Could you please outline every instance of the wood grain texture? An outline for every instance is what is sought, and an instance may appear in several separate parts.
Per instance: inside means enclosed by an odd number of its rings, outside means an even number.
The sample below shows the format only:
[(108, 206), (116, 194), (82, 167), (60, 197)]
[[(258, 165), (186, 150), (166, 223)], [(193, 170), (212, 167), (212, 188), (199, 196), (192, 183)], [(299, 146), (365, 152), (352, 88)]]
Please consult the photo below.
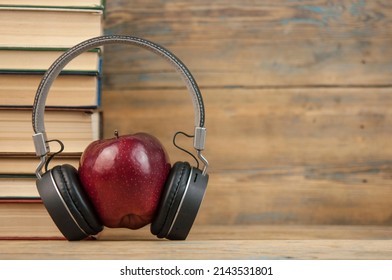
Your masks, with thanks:
[[(163, 1), (151, 0), (115, 1), (107, 1), (107, 15), (105, 23), (105, 32), (109, 34), (130, 34), (143, 37), (160, 43), (168, 47), (187, 63), (203, 87), (240, 87), (261, 86), (358, 85), (390, 85), (392, 54), (389, 47), (392, 43), (391, 28), (392, 5), (387, 1), (367, 1), (363, 0), (347, 1), (332, 0), (298, 1), (279, 0), (275, 1), (228, 1), (222, 0), (214, 1), (202, 0), (198, 1), (170, 0)], [(106, 83), (115, 88), (144, 87), (178, 87), (178, 78), (166, 64), (142, 50), (129, 50), (120, 46), (107, 48), (106, 53), (111, 59), (105, 61), (107, 73), (114, 73), (105, 78)], [(120, 54), (130, 52), (126, 57)]]
[[(167, 47), (182, 59), (193, 73), (201, 88), (206, 108), (207, 143), (205, 155), (210, 162), (210, 180), (207, 193), (196, 223), (200, 225), (368, 225), (392, 226), (391, 149), (390, 141), (392, 134), (392, 70), (391, 33), (392, 5), (387, 1), (328, 1), (324, 0), (304, 1), (232, 1), (136, 0), (130, 1), (112, 0), (107, 2), (105, 34), (130, 34), (150, 39)], [(181, 80), (166, 62), (143, 50), (119, 46), (106, 47), (104, 56), (103, 101), (106, 137), (112, 137), (114, 129), (119, 129), (121, 133), (150, 132), (160, 139), (168, 151), (172, 162), (191, 159), (171, 144), (174, 133), (181, 130), (192, 133), (193, 113), (190, 99)], [(179, 137), (177, 142), (188, 149), (192, 149), (191, 141)]]
[(363, 241), (351, 240), (269, 240), (215, 240), (211, 241), (170, 242), (148, 241), (107, 241), (97, 242), (93, 241), (72, 243), (65, 241), (0, 241), (1, 250), (0, 259), (57, 259), (61, 260), (80, 259), (96, 260), (101, 259), (107, 260), (144, 259), (170, 260), (181, 259), (203, 260), (224, 259), (250, 259), (257, 260), (276, 259), (304, 259), (309, 260), (313, 259), (354, 260), (388, 260), (392, 258), (392, 240), (369, 240)]
[(359, 259), (369, 260), (392, 259), (392, 244), (390, 227), (372, 226), (289, 226), (285, 225), (273, 226), (257, 226), (253, 225), (229, 226), (210, 226), (198, 225), (193, 229), (187, 241), (175, 241), (159, 240), (150, 234), (148, 226), (140, 230), (116, 229), (105, 229), (98, 237), (98, 241), (91, 240), (75, 242), (53, 240), (41, 241), (28, 240), (0, 241), (0, 260), (15, 259), (22, 259), (26, 260), (37, 259), (65, 259), (69, 260), (78, 259), (103, 259), (107, 260), (138, 259), (240, 259), (310, 259), (354, 260)]
[[(391, 225), (391, 192), (389, 184), (376, 183), (378, 174), (370, 179), (371, 184), (362, 183), (360, 177), (356, 182), (346, 182), (328, 178), (327, 173), (325, 178), (307, 178), (302, 174), (292, 174), (286, 174), (264, 174), (267, 172), (218, 173), (211, 174), (211, 182), (197, 221), (202, 224), (303, 224), (326, 225), (343, 225), (347, 224), (362, 225)], [(352, 170), (347, 174), (342, 173), (341, 177), (351, 176)], [(341, 178), (345, 180), (350, 181), (350, 178)]]
[[(207, 142), (206, 149), (213, 170), (239, 169), (244, 170), (266, 168), (273, 166), (312, 165), (337, 165), (346, 166), (362, 164), (388, 164), (392, 155), (392, 149), (389, 144), (389, 138), (392, 133), (392, 96), (389, 88), (320, 88), (316, 89), (302, 88), (289, 88), (287, 89), (206, 89), (202, 91), (206, 109)], [(159, 137), (171, 154), (177, 150), (170, 144), (175, 131), (184, 130), (192, 134), (194, 113), (187, 90), (162, 89), (148, 90), (106, 91), (103, 98), (106, 137), (112, 137), (115, 129), (125, 132), (147, 131)]]
[[(324, 226), (310, 225), (306, 226), (300, 225), (204, 225), (197, 222), (190, 233), (186, 242), (191, 241), (224, 240), (321, 240), (388, 240), (392, 238), (392, 232), (389, 226), (344, 226), (334, 225)], [(150, 233), (150, 228), (147, 226), (138, 230), (132, 230), (121, 228), (106, 228), (98, 235), (98, 239), (104, 241), (141, 241), (145, 240), (152, 241), (158, 239)]]
[[(389, 90), (381, 88), (364, 89), (360, 88), (338, 89), (334, 88), (314, 89), (302, 88), (253, 90), (235, 89), (230, 90), (208, 89), (204, 91), (208, 131), (206, 156), (210, 162), (211, 172), (209, 187), (199, 218), (200, 223), (225, 224), (274, 224), (278, 223), (301, 224), (359, 224), (392, 225), (392, 190), (390, 186), (392, 150), (389, 145), (389, 137), (392, 131), (391, 107)], [(104, 100), (106, 129), (107, 138), (116, 128), (125, 133), (147, 131), (158, 137), (166, 147), (173, 162), (180, 160), (193, 160), (172, 146), (171, 142), (174, 132), (192, 127), (193, 113), (186, 90), (171, 90), (163, 89), (158, 92), (153, 90), (109, 91)], [(178, 139), (181, 144), (192, 150), (190, 140)]]

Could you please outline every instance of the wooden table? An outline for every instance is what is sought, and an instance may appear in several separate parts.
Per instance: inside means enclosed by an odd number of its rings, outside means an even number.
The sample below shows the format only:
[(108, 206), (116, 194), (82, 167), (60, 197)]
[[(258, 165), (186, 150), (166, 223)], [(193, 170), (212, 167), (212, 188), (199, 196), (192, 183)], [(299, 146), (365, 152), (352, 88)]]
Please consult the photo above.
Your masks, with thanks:
[(176, 241), (158, 240), (148, 232), (148, 228), (136, 231), (130, 231), (122, 229), (107, 229), (95, 240), (72, 242), (57, 240), (37, 241), (39, 240), (0, 241), (0, 259), (264, 259), (359, 259), (392, 260), (392, 227), (356, 226), (219, 226), (196, 226), (186, 241)]

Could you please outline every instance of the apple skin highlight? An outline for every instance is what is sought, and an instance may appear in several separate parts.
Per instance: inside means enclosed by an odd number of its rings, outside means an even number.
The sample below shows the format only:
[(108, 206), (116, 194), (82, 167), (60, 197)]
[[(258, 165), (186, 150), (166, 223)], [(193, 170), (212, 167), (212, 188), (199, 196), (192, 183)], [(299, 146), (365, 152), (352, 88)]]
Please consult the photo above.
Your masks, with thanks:
[(93, 141), (86, 149), (81, 156), (79, 168), (79, 177), (86, 192), (94, 206), (101, 221), (105, 226), (113, 228), (123, 227), (133, 229), (138, 229), (152, 222), (168, 175), (170, 171), (171, 165), (166, 151), (158, 139), (146, 133), (138, 133), (131, 135), (117, 136), (110, 139)]

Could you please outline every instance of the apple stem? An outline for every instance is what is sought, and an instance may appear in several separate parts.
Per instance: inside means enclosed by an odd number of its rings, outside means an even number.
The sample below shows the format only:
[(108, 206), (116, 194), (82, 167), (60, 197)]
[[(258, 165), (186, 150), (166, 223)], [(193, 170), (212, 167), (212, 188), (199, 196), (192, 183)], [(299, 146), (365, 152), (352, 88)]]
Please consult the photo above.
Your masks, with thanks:
[(119, 136), (118, 130), (115, 130), (114, 133), (115, 136), (118, 140)]

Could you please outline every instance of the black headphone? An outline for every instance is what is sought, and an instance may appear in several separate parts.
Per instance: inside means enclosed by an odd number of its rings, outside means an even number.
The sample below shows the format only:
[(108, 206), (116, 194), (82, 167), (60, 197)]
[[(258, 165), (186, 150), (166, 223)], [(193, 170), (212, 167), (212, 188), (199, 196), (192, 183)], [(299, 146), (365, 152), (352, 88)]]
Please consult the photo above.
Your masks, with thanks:
[(65, 66), (74, 58), (82, 53), (91, 49), (110, 44), (126, 44), (141, 47), (155, 53), (168, 60), (182, 76), (192, 97), (195, 113), (195, 120), (194, 145), (199, 159), (203, 162), (204, 166), (202, 170), (192, 166), (186, 162), (176, 162), (171, 169), (166, 181), (155, 216), (150, 227), (151, 233), (160, 238), (165, 238), (175, 240), (185, 240), (195, 219), (206, 190), (208, 179), (207, 168), (209, 164), (201, 153), (205, 145), (206, 130), (204, 126), (205, 117), (203, 101), (200, 91), (191, 73), (181, 61), (168, 50), (152, 42), (137, 37), (114, 35), (93, 38), (80, 43), (71, 48), (59, 57), (50, 67), (44, 75), (37, 90), (32, 111), (32, 123), (34, 131), (33, 140), (35, 147), (36, 155), (41, 159), (36, 171), (37, 180), (36, 185), (44, 205), (55, 223), (64, 236), (69, 240), (80, 240), (103, 231), (103, 226), (81, 184), (76, 170), (73, 166), (66, 164), (54, 167), (43, 174), (42, 167), (48, 163), (49, 142), (46, 135), (44, 123), (45, 104), (50, 87)]

